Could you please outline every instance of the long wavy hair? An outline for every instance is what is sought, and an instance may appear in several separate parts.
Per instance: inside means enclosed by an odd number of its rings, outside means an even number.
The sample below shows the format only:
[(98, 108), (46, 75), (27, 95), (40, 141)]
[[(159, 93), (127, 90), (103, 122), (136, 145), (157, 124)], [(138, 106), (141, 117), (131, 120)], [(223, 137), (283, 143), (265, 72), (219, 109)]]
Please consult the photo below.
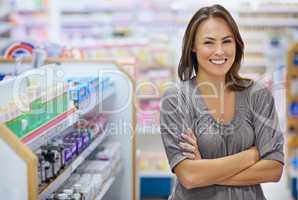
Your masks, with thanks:
[(202, 22), (212, 17), (219, 17), (225, 20), (229, 26), (232, 32), (236, 42), (236, 54), (234, 62), (229, 70), (226, 75), (225, 80), (227, 85), (229, 89), (236, 91), (237, 90), (242, 90), (250, 86), (254, 82), (250, 79), (244, 78), (239, 75), (240, 66), (243, 58), (244, 52), (244, 43), (241, 37), (238, 27), (236, 23), (229, 12), (222, 6), (217, 4), (215, 5), (200, 8), (193, 16), (190, 21), (188, 25), (183, 38), (182, 53), (179, 64), (178, 69), (178, 74), (179, 78), (183, 81), (191, 79), (194, 71), (198, 74), (199, 64), (197, 60), (196, 53), (192, 51), (194, 44), (196, 33), (199, 26)]

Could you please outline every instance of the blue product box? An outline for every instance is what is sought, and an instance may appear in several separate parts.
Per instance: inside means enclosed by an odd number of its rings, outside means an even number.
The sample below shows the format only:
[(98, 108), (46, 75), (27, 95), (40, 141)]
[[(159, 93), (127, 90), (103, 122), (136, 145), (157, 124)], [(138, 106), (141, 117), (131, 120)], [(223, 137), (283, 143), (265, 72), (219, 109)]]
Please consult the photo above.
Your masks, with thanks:
[[(291, 176), (291, 194), (294, 199), (297, 199), (298, 197), (298, 193), (297, 186), (298, 188), (297, 181), (297, 177), (293, 176)], [(297, 170), (298, 168), (298, 162), (297, 158), (293, 158), (291, 162), (291, 167), (293, 170)]]
[(171, 176), (161, 177), (158, 176), (154, 177), (146, 177), (146, 176), (140, 178), (140, 188), (141, 198), (165, 198), (167, 199), (171, 193), (172, 189), (173, 182), (173, 178)]
[(298, 117), (298, 102), (292, 102), (290, 105), (289, 111), (290, 115), (294, 117)]
[(98, 89), (99, 81), (97, 77), (84, 77), (80, 79), (82, 80), (81, 81), (86, 84), (87, 84), (89, 92), (90, 93), (95, 92), (96, 90), (97, 87)]
[(87, 84), (81, 82), (77, 82), (74, 84), (76, 85), (69, 88), (70, 99), (74, 100), (75, 101), (77, 102), (75, 103), (79, 103), (86, 99), (89, 95), (88, 87)]
[(90, 88), (95, 92), (97, 89), (99, 85), (99, 79), (95, 77), (92, 77), (90, 81), (89, 82)]
[(291, 177), (291, 194), (293, 198), (293, 199), (297, 199), (298, 198), (297, 185), (297, 178), (293, 177)]
[(294, 56), (293, 60), (293, 64), (298, 66), (298, 53), (295, 53)]

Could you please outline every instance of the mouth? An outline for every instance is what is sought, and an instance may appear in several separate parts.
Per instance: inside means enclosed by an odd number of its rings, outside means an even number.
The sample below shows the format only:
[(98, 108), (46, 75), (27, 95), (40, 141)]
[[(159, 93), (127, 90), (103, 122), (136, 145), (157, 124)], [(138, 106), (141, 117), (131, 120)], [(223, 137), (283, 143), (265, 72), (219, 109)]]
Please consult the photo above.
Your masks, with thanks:
[(225, 59), (209, 59), (209, 61), (213, 64), (218, 65), (222, 65), (226, 63), (227, 62), (227, 58), (223, 58)]

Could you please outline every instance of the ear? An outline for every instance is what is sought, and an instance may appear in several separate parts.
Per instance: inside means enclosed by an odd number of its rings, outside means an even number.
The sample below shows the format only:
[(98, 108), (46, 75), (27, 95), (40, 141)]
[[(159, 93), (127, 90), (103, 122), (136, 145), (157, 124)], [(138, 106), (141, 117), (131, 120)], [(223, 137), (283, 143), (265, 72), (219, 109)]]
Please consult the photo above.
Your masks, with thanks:
[(192, 52), (196, 53), (196, 48), (194, 46), (192, 49)]

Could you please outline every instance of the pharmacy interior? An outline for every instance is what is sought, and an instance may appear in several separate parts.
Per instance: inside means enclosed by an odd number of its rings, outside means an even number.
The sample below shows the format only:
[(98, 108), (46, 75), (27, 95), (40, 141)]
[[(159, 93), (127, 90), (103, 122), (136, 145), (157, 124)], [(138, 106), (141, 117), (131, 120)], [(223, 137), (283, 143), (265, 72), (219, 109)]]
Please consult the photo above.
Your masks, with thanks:
[(0, 0), (0, 164), (0, 199), (13, 200), (54, 200), (58, 199), (91, 200), (114, 200), (167, 199), (173, 188), (175, 177), (170, 171), (160, 134), (159, 118), (160, 112), (160, 99), (166, 89), (173, 83), (178, 81), (177, 68), (180, 55), (183, 34), (192, 14), (202, 6), (220, 3), (230, 11), (237, 22), (245, 45), (245, 53), (240, 75), (262, 82), (270, 89), (274, 97), (281, 127), (284, 135), (286, 155), (284, 173), (281, 181), (276, 184), (263, 184), (265, 195), (269, 200), (282, 199), (289, 200), (298, 198), (298, 99), (298, 1), (258, 0), (219, 1), (171, 0), (39, 0)]

